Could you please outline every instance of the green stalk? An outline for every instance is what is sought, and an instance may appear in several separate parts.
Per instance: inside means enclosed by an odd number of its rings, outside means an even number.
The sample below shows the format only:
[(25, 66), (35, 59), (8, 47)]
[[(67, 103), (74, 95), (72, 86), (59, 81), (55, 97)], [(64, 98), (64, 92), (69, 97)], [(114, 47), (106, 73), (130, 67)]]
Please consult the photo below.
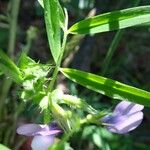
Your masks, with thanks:
[(14, 58), (14, 54), (13, 54), (14, 52), (16, 40), (17, 26), (17, 20), (19, 11), (20, 1), (21, 0), (12, 0), (11, 2), (11, 6), (12, 6), (10, 18), (9, 17), (10, 23), (10, 28), (9, 37), (10, 35), (8, 46), (8, 55), (12, 58)]
[(104, 76), (105, 75), (107, 71), (113, 56), (113, 55), (117, 48), (122, 38), (122, 36), (124, 32), (124, 30), (121, 30), (117, 31), (117, 32), (114, 38), (113, 39), (113, 40), (109, 48), (103, 63), (102, 67), (102, 71), (101, 75)]
[[(8, 47), (8, 54), (12, 60), (13, 58), (14, 60), (14, 55), (13, 55), (15, 47), (16, 38), (17, 24), (18, 13), (19, 13), (20, 0), (12, 0), (11, 3), (12, 8), (11, 9), (11, 13), (9, 22), (10, 22), (9, 38)], [(3, 111), (3, 108), (4, 102), (6, 98), (12, 83), (12, 80), (11, 80), (7, 78), (5, 78), (3, 82), (1, 93), (0, 100), (0, 120), (2, 119), (3, 113), (2, 115)]]
[(52, 79), (48, 87), (47, 92), (51, 92), (53, 88), (55, 81), (56, 81), (59, 70), (61, 63), (64, 52), (67, 39), (67, 35), (65, 32), (63, 42), (62, 44), (61, 53), (55, 68), (54, 72), (52, 76)]
[[(59, 55), (58, 62), (57, 61), (56, 66), (53, 73), (51, 82), (50, 83), (47, 88), (47, 94), (53, 90), (56, 79), (57, 81), (57, 76), (59, 72), (59, 69), (61, 65), (62, 60), (64, 53), (67, 40), (68, 32), (68, 14), (66, 9), (64, 9), (65, 11), (65, 15), (66, 19), (65, 20), (65, 24), (63, 29), (64, 33), (63, 41), (62, 43), (60, 57)], [(50, 122), (49, 111), (47, 112), (45, 109), (44, 114), (44, 123), (46, 123)], [(49, 106), (51, 106), (51, 98), (49, 95)]]

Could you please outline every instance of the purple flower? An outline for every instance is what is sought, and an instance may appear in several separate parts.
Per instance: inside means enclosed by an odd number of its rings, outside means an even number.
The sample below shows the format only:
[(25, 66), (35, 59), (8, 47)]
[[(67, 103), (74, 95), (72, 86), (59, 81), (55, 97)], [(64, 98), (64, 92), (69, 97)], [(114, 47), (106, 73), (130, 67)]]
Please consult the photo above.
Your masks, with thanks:
[(141, 123), (143, 119), (143, 113), (142, 111), (144, 107), (145, 106), (137, 104), (125, 101), (121, 101), (116, 107), (112, 115), (110, 115), (103, 117), (101, 121), (105, 124), (107, 125), (107, 129), (111, 132), (117, 133), (119, 134), (123, 134), (128, 133), (128, 132), (133, 130), (138, 127)]
[(57, 127), (56, 123), (52, 123), (51, 125), (32, 124), (27, 124), (23, 125), (18, 128), (17, 129), (17, 133), (22, 135), (29, 136), (34, 136), (33, 140), (32, 141), (31, 146), (33, 150), (48, 150), (48, 149), (52, 144), (54, 141), (55, 135), (56, 135), (62, 131)]

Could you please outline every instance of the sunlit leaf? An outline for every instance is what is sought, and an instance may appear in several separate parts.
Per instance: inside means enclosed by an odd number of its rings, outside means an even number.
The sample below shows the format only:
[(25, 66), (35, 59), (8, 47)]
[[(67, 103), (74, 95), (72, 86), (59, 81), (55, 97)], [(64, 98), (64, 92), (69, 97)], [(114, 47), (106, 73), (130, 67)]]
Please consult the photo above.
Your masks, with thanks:
[(58, 5), (59, 9), (60, 21), (60, 25), (63, 25), (64, 26), (65, 21), (65, 17), (63, 8), (61, 6), (59, 2)]
[(60, 28), (60, 19), (59, 8), (59, 4), (58, 0), (45, 0), (43, 1), (44, 5), (44, 11), (45, 17), (46, 27), (48, 38), (49, 45), (51, 50), (52, 55), (56, 63), (58, 59), (60, 54), (61, 41)]
[(107, 13), (95, 16), (81, 21), (73, 25), (69, 30), (70, 33), (75, 34), (82, 34), (97, 33), (104, 32), (121, 29), (129, 27), (136, 26), (150, 22), (150, 5), (146, 6), (143, 6), (126, 9), (112, 12)]
[(102, 147), (102, 143), (100, 135), (96, 133), (93, 133), (92, 138), (93, 141), (96, 146), (97, 144), (97, 147), (101, 148)]
[(44, 8), (43, 0), (38, 0), (38, 1), (42, 8), (43, 7)]
[(0, 68), (3, 73), (7, 76), (11, 78), (16, 82), (20, 82), (22, 81), (22, 77), (21, 73), (19, 69), (14, 63), (3, 51), (3, 50), (0, 49)]
[[(64, 12), (60, 4), (61, 3), (58, 3), (59, 11), (60, 19), (60, 23), (63, 24), (64, 24), (65, 17)], [(38, 1), (42, 8), (43, 7), (44, 8), (43, 0), (38, 0)]]
[(125, 100), (126, 100), (137, 103), (147, 106), (150, 106), (150, 92), (145, 91), (128, 85), (124, 84), (114, 80), (109, 79), (104, 77), (89, 73), (77, 70), (75, 69), (63, 68), (59, 70), (65, 75), (65, 76), (73, 81), (82, 85), (86, 87), (87, 88), (102, 94), (114, 99)]

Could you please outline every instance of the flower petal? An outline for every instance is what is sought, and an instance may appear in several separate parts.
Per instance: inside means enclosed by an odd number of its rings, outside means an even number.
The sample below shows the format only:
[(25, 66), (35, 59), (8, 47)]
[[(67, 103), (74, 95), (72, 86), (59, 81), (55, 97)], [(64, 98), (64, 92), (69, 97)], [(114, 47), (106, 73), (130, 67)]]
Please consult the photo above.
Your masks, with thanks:
[(123, 115), (128, 114), (128, 115), (139, 111), (143, 110), (144, 106), (139, 104), (132, 103), (127, 101), (123, 101), (119, 103), (116, 107), (113, 113), (116, 114), (122, 114)]
[(23, 125), (17, 128), (17, 133), (23, 135), (30, 136), (34, 136), (37, 132), (41, 131), (42, 128), (41, 125), (35, 124), (27, 124)]
[(53, 135), (49, 136), (44, 136), (38, 135), (34, 137), (32, 141), (31, 146), (33, 150), (48, 150), (49, 147), (53, 144), (54, 140), (54, 136)]
[(128, 132), (133, 130), (138, 127), (141, 123), (143, 118), (143, 112), (139, 112), (135, 113), (131, 115), (127, 116), (128, 115), (122, 116), (116, 116), (111, 118), (111, 123), (110, 121), (108, 122), (113, 124), (109, 126), (108, 125), (108, 130), (115, 133), (123, 134), (128, 133)]
[(118, 115), (113, 115), (111, 116), (112, 115), (103, 117), (101, 121), (106, 124), (111, 125), (109, 126), (116, 124), (125, 120), (126, 119), (128, 118), (126, 116)]
[(61, 130), (59, 129), (57, 124), (53, 122), (54, 123), (52, 123), (48, 125), (41, 125), (42, 129), (38, 132), (37, 131), (36, 135), (43, 135), (43, 136), (57, 134), (61, 132)]

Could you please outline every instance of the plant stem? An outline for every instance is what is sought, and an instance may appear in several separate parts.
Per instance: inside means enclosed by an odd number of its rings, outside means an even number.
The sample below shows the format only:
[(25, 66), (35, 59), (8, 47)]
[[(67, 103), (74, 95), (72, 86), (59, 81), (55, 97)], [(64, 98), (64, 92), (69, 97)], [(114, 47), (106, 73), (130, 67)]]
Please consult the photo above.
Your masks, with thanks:
[(64, 32), (64, 36), (61, 50), (61, 54), (60, 55), (57, 63), (53, 74), (52, 77), (52, 79), (48, 87), (47, 92), (51, 92), (53, 88), (55, 81), (56, 81), (59, 70), (59, 68), (61, 64), (62, 59), (64, 52), (66, 44), (67, 39), (67, 35), (69, 34), (65, 33)]
[(103, 63), (102, 67), (102, 71), (101, 75), (105, 75), (107, 71), (111, 61), (112, 57), (118, 46), (122, 38), (122, 36), (124, 32), (124, 30), (118, 30), (114, 38), (113, 39), (113, 40), (109, 48)]
[[(15, 45), (16, 39), (17, 23), (18, 14), (19, 12), (20, 0), (13, 0), (11, 1), (12, 5), (11, 3), (12, 9), (11, 7), (10, 23), (9, 37), (8, 48), (8, 54), (12, 60), (13, 58), (14, 60), (14, 54), (13, 56)], [(3, 109), (5, 107), (3, 107), (5, 99), (6, 99), (8, 93), (12, 83), (12, 80), (9, 79), (5, 77), (4, 81), (3, 82), (2, 91), (1, 89), (0, 104), (0, 120), (2, 119), (3, 113), (2, 115)]]
[(10, 31), (9, 35), (10, 35), (8, 46), (8, 54), (13, 60), (14, 54), (13, 54), (14, 52), (15, 45), (16, 39), (17, 25), (18, 12), (19, 13), (20, 0), (12, 0), (11, 3), (12, 8), (11, 10), (11, 14), (9, 20), (10, 18)]
[[(103, 62), (101, 74), (103, 77), (107, 72), (108, 68), (112, 59), (113, 55), (117, 48), (121, 40), (125, 30), (118, 30), (116, 34), (115, 33), (115, 37), (114, 37), (112, 42), (109, 48), (105, 58)], [(138, 6), (141, 0), (134, 0), (134, 4), (133, 5), (134, 7)]]

